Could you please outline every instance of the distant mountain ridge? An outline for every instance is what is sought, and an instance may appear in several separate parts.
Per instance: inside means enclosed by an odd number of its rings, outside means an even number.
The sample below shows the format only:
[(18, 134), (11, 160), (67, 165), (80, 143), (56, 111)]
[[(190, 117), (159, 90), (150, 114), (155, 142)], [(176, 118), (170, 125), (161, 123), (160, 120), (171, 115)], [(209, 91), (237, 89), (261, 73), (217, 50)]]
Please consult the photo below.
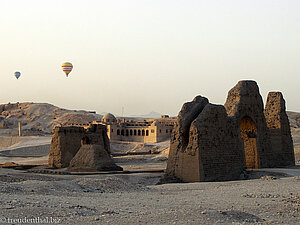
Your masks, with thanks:
[[(147, 114), (137, 115), (138, 114), (134, 115), (122, 116), (121, 115), (113, 114), (116, 118), (122, 118), (120, 117), (129, 118), (160, 118), (162, 114), (154, 111), (151, 111), (151, 112)], [(104, 115), (108, 113), (109, 112), (101, 112), (100, 115)]]
[(162, 114), (154, 111), (151, 111), (150, 113), (142, 115), (131, 115), (127, 117), (131, 117), (146, 118), (160, 118)]

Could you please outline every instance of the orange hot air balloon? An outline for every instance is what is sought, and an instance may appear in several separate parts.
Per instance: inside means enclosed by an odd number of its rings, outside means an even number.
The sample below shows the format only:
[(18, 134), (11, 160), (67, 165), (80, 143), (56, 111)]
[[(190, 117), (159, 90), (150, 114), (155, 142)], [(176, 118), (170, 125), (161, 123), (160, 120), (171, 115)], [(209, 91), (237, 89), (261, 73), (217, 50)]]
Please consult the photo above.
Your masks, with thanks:
[(66, 62), (62, 64), (62, 69), (68, 78), (68, 74), (72, 71), (73, 67), (73, 65), (71, 63), (67, 62)]

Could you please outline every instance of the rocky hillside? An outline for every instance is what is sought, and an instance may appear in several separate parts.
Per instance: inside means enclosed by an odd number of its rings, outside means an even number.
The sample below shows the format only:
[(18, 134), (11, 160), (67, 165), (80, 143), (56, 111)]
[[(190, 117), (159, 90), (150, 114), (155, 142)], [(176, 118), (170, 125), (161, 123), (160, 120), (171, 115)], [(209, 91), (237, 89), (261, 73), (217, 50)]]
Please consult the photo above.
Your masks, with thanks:
[(299, 112), (295, 112), (287, 111), (287, 114), (289, 118), (290, 126), (294, 128), (300, 128), (300, 114)]
[(0, 128), (16, 130), (18, 126), (18, 122), (21, 122), (23, 133), (28, 134), (51, 133), (52, 129), (57, 125), (63, 125), (69, 123), (84, 123), (93, 121), (101, 119), (101, 116), (92, 112), (72, 110), (63, 109), (50, 104), (44, 103), (20, 103), (10, 104), (0, 104)]

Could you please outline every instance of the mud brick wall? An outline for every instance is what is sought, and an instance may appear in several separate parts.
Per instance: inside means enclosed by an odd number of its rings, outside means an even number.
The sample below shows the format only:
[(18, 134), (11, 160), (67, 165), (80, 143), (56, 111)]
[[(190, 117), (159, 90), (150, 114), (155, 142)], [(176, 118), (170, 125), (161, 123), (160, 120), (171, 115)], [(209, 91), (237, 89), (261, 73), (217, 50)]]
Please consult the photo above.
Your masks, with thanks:
[(273, 156), (271, 160), (273, 161), (275, 165), (280, 166), (288, 166), (295, 165), (295, 160), (294, 153), (293, 142), (291, 134), (289, 121), (286, 112), (285, 101), (281, 92), (269, 92), (264, 112), (265, 114), (266, 120), (270, 135), (271, 145), (272, 143)]
[[(189, 143), (184, 154), (186, 155), (185, 160), (179, 161), (180, 165), (183, 169), (176, 174), (181, 179), (188, 182), (193, 181), (217, 181), (230, 180), (239, 178), (244, 166), (242, 153), (240, 150), (239, 142), (237, 141), (238, 133), (233, 131), (234, 121), (228, 118), (224, 106), (220, 105), (207, 104), (203, 110), (199, 115), (192, 123), (190, 129), (190, 134)], [(195, 180), (196, 177), (190, 177), (193, 173), (191, 165), (194, 161), (190, 159), (193, 156), (197, 156), (197, 163), (199, 171), (195, 172), (198, 174), (197, 180)]]
[(80, 148), (81, 146), (81, 141), (84, 135), (84, 128), (80, 127), (74, 127), (70, 126), (72, 127), (55, 127), (53, 131), (53, 134), (50, 147), (49, 159), (48, 160), (48, 165), (53, 168), (58, 168), (67, 167), (72, 159)]
[[(189, 142), (189, 136), (190, 128), (191, 124), (196, 117), (200, 114), (208, 102), (207, 98), (201, 96), (197, 96), (190, 102), (184, 103), (178, 115), (170, 140), (170, 149), (167, 166), (166, 173), (167, 177), (172, 177), (176, 176), (176, 172), (183, 169), (179, 161), (181, 161), (184, 159), (181, 157), (186, 157), (193, 161), (197, 160), (189, 166), (195, 166), (194, 173), (199, 173), (196, 171), (199, 171), (197, 163), (198, 161), (195, 156), (191, 158), (187, 155), (185, 156), (180, 153), (184, 152)], [(194, 176), (199, 177), (199, 175), (194, 174)]]
[(281, 93), (270, 92), (265, 110), (264, 111), (262, 98), (259, 92), (259, 87), (255, 81), (245, 81), (240, 81), (229, 91), (225, 105), (215, 105), (208, 103), (208, 99), (204, 97), (198, 96), (191, 102), (185, 103), (178, 115), (176, 124), (171, 135), (169, 158), (166, 173), (166, 177), (175, 177), (187, 182), (233, 180), (238, 178), (244, 168), (250, 169), (279, 166), (294, 165), (293, 143), (290, 132), (289, 123), (285, 110), (285, 103)]
[[(255, 81), (247, 81), (239, 81), (228, 93), (227, 99), (225, 105), (228, 116), (234, 117), (236, 120), (236, 129), (241, 133), (239, 138), (245, 149), (254, 148), (253, 150), (255, 153), (254, 157), (255, 165), (251, 168), (257, 168), (270, 167), (275, 166), (270, 159), (272, 158), (272, 149), (267, 126), (266, 121), (264, 114), (263, 101), (261, 96), (259, 92), (259, 87)], [(245, 118), (248, 118), (248, 123), (250, 119), (251, 120), (256, 130), (257, 134), (251, 137), (251, 126), (246, 126), (250, 129), (248, 131), (244, 130), (243, 132), (246, 132), (249, 137), (253, 138), (252, 140), (246, 139), (242, 139), (241, 126), (246, 128), (244, 123), (246, 122)], [(250, 157), (249, 155), (245, 154), (245, 150), (241, 150), (244, 152), (246, 159)]]
[(110, 155), (110, 147), (109, 140), (106, 133), (106, 128), (104, 125), (96, 124), (92, 124), (90, 127), (86, 128), (76, 126), (60, 127), (55, 127), (53, 130), (53, 134), (51, 142), (49, 157), (48, 161), (48, 165), (53, 168), (61, 168), (68, 167), (70, 162), (76, 154), (83, 144), (96, 144), (102, 146)]

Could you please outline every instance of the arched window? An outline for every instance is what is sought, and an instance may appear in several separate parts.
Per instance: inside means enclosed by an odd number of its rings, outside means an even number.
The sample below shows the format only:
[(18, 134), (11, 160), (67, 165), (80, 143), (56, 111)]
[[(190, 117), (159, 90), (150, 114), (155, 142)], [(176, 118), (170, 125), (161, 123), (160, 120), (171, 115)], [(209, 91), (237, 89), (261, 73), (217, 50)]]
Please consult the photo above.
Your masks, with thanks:
[(133, 132), (132, 133), (132, 129), (130, 129), (130, 136), (132, 136)]
[(145, 136), (145, 130), (142, 130), (142, 136)]
[(136, 130), (134, 130), (134, 136), (138, 135), (137, 134)]
[(142, 135), (141, 134), (141, 130), (138, 130), (138, 136)]
[(126, 136), (129, 136), (129, 132), (126, 128)]
[(120, 135), (120, 131), (121, 130), (117, 129), (117, 135)]
[(146, 130), (146, 136), (149, 136), (149, 130)]
[(124, 130), (122, 128), (121, 133), (121, 135), (124, 136)]

